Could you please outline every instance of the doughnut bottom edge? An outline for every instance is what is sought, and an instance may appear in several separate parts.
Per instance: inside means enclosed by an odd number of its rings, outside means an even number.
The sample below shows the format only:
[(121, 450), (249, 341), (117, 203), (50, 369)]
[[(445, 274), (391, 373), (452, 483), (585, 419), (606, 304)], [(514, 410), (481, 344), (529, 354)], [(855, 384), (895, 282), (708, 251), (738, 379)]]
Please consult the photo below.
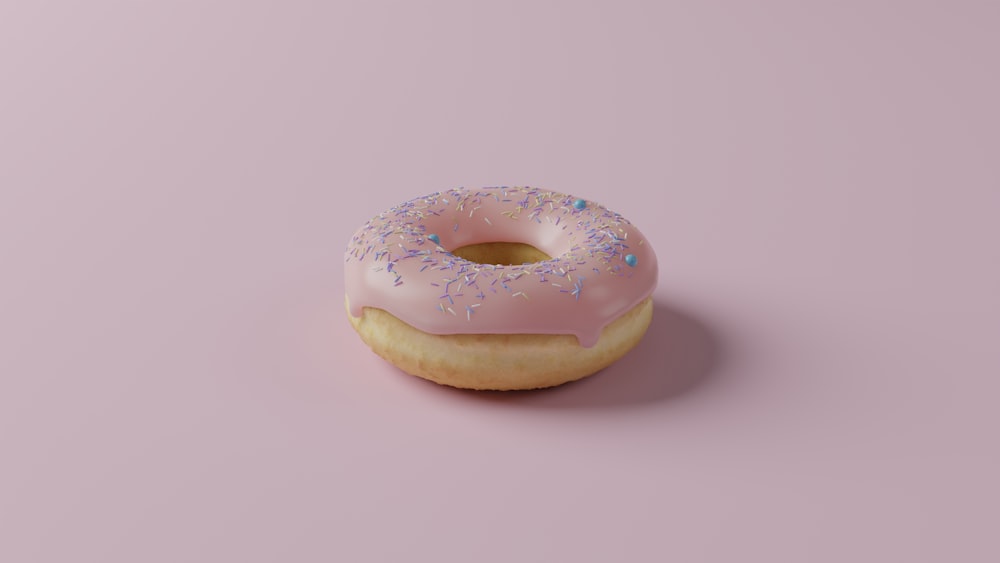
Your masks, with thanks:
[(427, 333), (415, 328), (382, 309), (364, 307), (362, 317), (353, 317), (345, 295), (349, 320), (364, 342), (377, 354), (403, 371), (443, 385), (473, 390), (525, 390), (552, 387), (591, 375), (615, 362), (640, 342), (651, 321), (653, 309), (652, 297), (647, 298), (607, 326), (595, 346), (584, 349), (574, 335), (520, 334), (469, 334), (437, 335)]

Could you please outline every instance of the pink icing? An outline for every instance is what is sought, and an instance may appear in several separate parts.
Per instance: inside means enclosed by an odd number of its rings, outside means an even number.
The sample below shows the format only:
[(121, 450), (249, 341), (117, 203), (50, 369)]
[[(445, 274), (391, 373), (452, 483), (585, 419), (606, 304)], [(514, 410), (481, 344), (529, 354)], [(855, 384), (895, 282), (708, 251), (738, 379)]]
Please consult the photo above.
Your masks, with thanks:
[[(392, 208), (367, 222), (351, 239), (345, 256), (345, 286), (352, 316), (360, 317), (363, 307), (382, 308), (412, 326), (431, 334), (573, 334), (585, 348), (595, 345), (604, 327), (652, 294), (657, 282), (657, 261), (654, 252), (638, 230), (623, 217), (592, 201), (583, 202), (567, 195), (526, 187), (497, 187), (475, 190), (457, 189), (418, 198)], [(552, 260), (513, 266), (479, 264), (455, 256), (446, 250), (483, 242), (517, 242), (529, 244), (552, 256)], [(625, 260), (628, 255), (634, 256), (634, 267)], [(574, 208), (574, 202), (587, 205), (582, 209)], [(427, 237), (438, 235), (439, 245)]]

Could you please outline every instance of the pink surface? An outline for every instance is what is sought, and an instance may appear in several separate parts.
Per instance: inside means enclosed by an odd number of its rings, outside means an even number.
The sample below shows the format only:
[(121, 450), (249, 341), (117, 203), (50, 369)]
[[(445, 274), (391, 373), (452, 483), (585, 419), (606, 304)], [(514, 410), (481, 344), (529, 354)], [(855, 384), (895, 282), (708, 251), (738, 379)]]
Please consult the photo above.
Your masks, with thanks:
[[(1000, 510), (997, 395), (1000, 391), (1000, 109), (1000, 10), (992, 2), (393, 2), (96, 2), (0, 2), (0, 562), (534, 561), (991, 562), (1000, 560), (996, 531)], [(527, 184), (591, 196), (639, 225), (661, 259), (655, 318), (644, 342), (620, 363), (589, 379), (552, 392), (477, 395), (445, 389), (398, 372), (367, 351), (343, 314), (343, 252), (353, 231), (372, 215), (410, 198), (450, 187)]]

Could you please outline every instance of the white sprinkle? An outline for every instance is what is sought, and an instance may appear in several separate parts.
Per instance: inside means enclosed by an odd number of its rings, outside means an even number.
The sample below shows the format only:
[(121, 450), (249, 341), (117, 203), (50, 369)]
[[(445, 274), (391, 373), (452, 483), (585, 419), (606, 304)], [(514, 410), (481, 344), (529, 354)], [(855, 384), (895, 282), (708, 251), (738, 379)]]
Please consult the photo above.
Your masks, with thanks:
[(448, 307), (447, 310), (450, 313), (454, 316), (456, 315), (455, 311), (450, 307)]
[(490, 225), (492, 225), (492, 223), (489, 219), (488, 217), (484, 217), (485, 222), (486, 222)]

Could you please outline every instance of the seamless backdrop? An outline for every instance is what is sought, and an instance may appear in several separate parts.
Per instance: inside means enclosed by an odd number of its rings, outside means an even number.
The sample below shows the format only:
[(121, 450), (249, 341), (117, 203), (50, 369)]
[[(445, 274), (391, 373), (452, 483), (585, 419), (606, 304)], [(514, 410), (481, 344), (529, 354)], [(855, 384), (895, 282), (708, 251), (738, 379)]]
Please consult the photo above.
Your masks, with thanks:
[[(781, 2), (498, 2), (122, 1), (0, 2), (0, 560), (13, 562), (530, 561), (994, 562), (998, 560), (1000, 336), (1000, 73), (1000, 5), (992, 2)], [(406, 199), (451, 187), (528, 184), (600, 201), (640, 226), (657, 252), (662, 270), (653, 325), (642, 344), (620, 363), (585, 381), (537, 394), (458, 393), (402, 374), (372, 355), (354, 335), (343, 312), (342, 259), (348, 238), (367, 218)]]

